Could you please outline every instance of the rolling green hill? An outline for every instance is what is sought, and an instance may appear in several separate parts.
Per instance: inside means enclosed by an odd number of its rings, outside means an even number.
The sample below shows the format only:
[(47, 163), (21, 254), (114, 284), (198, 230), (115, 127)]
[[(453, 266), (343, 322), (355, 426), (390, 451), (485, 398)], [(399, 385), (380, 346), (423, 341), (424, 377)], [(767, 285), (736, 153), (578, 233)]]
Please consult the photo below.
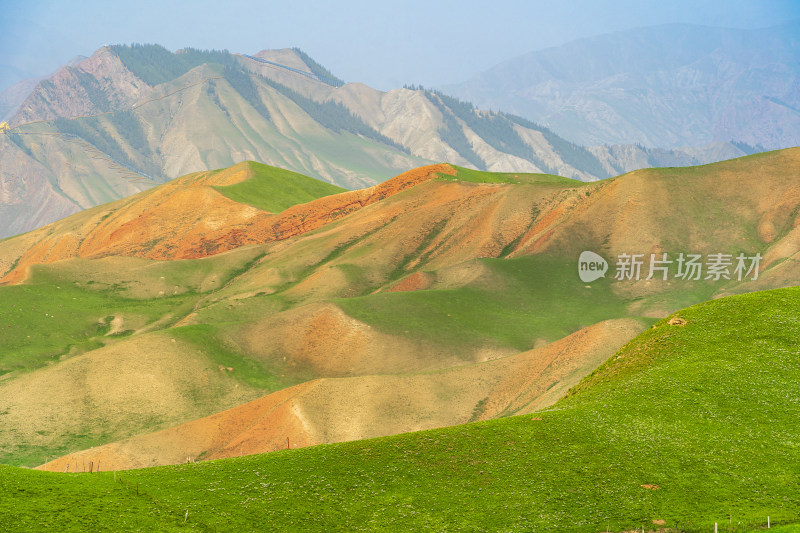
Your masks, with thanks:
[(204, 531), (354, 530), (618, 531), (664, 527), (684, 531), (710, 531), (717, 521), (721, 531), (748, 531), (766, 524), (796, 523), (800, 518), (800, 433), (796, 421), (800, 414), (798, 345), (800, 341), (800, 287), (716, 299), (681, 311), (636, 337), (556, 405), (539, 413), (391, 437), (209, 462), (98, 475), (32, 472), (6, 467), (0, 468), (0, 520), (34, 529), (57, 523), (65, 531), (85, 529), (125, 531), (150, 527), (165, 531), (181, 529)]
[[(72, 455), (104, 454), (102, 460), (121, 469), (175, 463), (189, 457), (221, 457), (274, 450), (288, 437), (299, 446), (368, 438), (531, 412), (553, 402), (636, 334), (677, 309), (725, 295), (796, 285), (798, 277), (797, 176), (800, 149), (788, 149), (700, 167), (645, 170), (590, 184), (547, 174), (487, 173), (442, 164), (413, 170), (368, 190), (337, 193), (325, 183), (254, 163), (241, 163), (225, 170), (191, 174), (125, 200), (86, 211), (39, 230), (0, 242), (1, 287), (0, 344), (9, 348), (0, 355), (0, 462), (31, 467), (54, 461), (63, 467)], [(577, 274), (578, 255), (590, 249), (609, 259), (631, 252), (762, 254), (758, 279), (647, 280), (601, 279), (585, 284)], [(216, 416), (271, 420), (251, 434), (206, 418)], [(290, 194), (276, 193), (276, 180), (295, 184)], [(203, 442), (192, 440), (198, 434), (214, 436)]]
[(237, 202), (244, 203), (274, 213), (278, 213), (294, 205), (308, 202), (329, 195), (344, 192), (346, 189), (294, 172), (255, 162), (246, 162), (251, 176), (246, 180), (233, 185), (214, 187), (220, 192), (227, 197)]

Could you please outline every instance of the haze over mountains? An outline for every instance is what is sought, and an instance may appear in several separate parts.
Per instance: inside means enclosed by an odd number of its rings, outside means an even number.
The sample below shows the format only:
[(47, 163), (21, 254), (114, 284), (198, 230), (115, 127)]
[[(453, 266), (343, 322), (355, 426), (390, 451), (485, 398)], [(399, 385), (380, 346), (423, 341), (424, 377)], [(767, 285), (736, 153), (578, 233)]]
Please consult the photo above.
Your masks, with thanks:
[[(48, 76), (22, 79), (12, 84), (7, 88), (0, 92), (0, 120), (4, 121), (13, 117), (16, 112), (25, 100), (33, 91), (40, 82), (50, 77), (52, 74)], [(73, 66), (88, 58), (80, 55), (71, 59), (65, 66)], [(2, 79), (3, 66), (0, 66), (0, 79)]]
[(648, 147), (671, 148), (733, 141), (773, 149), (800, 145), (800, 21), (780, 26), (755, 30), (724, 29), (683, 24), (673, 24), (630, 30), (574, 41), (561, 46), (533, 52), (502, 63), (462, 83), (445, 86), (443, 91), (475, 103), (478, 107), (497, 109), (517, 114), (551, 128), (556, 133), (581, 145), (638, 143)]
[[(709, 162), (752, 153), (752, 146), (725, 144), (681, 150), (646, 149), (636, 145), (583, 148), (530, 121), (510, 115), (484, 111), (440, 93), (415, 87), (382, 92), (358, 83), (344, 83), (299, 50), (264, 51), (253, 57), (224, 52), (187, 50), (174, 53), (153, 45), (103, 47), (90, 58), (66, 67), (35, 86), (10, 119), (11, 131), (0, 135), (0, 237), (24, 232), (85, 208), (120, 198), (186, 173), (228, 166), (243, 160), (255, 160), (293, 170), (349, 188), (365, 187), (422, 164), (442, 161), (491, 171), (546, 172), (584, 180), (600, 179), (647, 166), (677, 166)], [(7, 103), (19, 98), (20, 86), (15, 96), (5, 93)]]

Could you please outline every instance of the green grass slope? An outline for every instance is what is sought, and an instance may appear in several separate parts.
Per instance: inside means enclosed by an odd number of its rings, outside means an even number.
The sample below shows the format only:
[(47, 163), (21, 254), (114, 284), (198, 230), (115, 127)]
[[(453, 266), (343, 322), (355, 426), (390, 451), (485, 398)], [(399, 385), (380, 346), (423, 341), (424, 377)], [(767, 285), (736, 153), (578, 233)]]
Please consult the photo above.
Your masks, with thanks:
[(574, 265), (570, 261), (541, 255), (507, 259), (486, 258), (477, 260), (487, 267), (487, 275), (467, 285), (457, 288), (402, 292), (382, 292), (359, 297), (337, 299), (336, 303), (349, 315), (386, 333), (398, 335), (413, 331), (414, 337), (459, 346), (469, 346), (488, 342), (497, 346), (510, 346), (520, 351), (533, 348), (538, 338), (551, 342), (564, 337), (584, 327), (609, 318), (621, 318), (631, 316), (626, 310), (626, 302), (612, 291), (611, 280), (601, 279), (589, 289), (572, 273)]
[[(34, 267), (26, 284), (0, 287), (3, 304), (0, 309), (0, 376), (13, 371), (26, 371), (104, 346), (118, 338), (148, 330), (168, 328), (189, 313), (202, 294), (213, 290), (241, 272), (254, 260), (255, 250), (243, 249), (233, 253), (196, 260), (163, 262), (134, 258), (108, 259), (97, 261), (77, 259)], [(119, 331), (113, 331), (112, 322), (115, 317), (123, 318), (123, 325)]]
[(549, 185), (568, 187), (579, 187), (588, 185), (591, 182), (584, 182), (574, 179), (551, 174), (535, 173), (518, 173), (481, 171), (458, 166), (452, 165), (457, 171), (456, 176), (442, 175), (439, 179), (446, 181), (462, 181), (478, 183), (528, 184)]
[[(141, 494), (137, 497), (135, 484), (130, 491), (110, 476), (41, 473), (21, 470), (6, 466), (0, 466), (0, 483), (4, 496), (0, 501), (0, 527), (8, 533), (46, 531), (174, 531), (184, 529), (178, 510), (167, 509)], [(90, 501), (96, 503), (88, 506), (81, 503)], [(94, 504), (102, 504), (100, 512)]]
[(235, 185), (214, 187), (221, 193), (232, 200), (250, 205), (274, 213), (278, 213), (294, 205), (305, 203), (329, 195), (345, 192), (346, 189), (294, 172), (255, 162), (247, 162), (251, 174), (248, 179)]
[(800, 429), (796, 424), (800, 411), (800, 317), (800, 287), (719, 299), (677, 312), (686, 325), (671, 325), (665, 319), (631, 342), (553, 407), (537, 414), (384, 438), (203, 463), (126, 472), (114, 482), (112, 473), (67, 475), (0, 468), (0, 524), (29, 524), (34, 530), (57, 522), (64, 531), (85, 529), (122, 531), (151, 527), (207, 531), (366, 530), (582, 531), (652, 529), (664, 526), (685, 531), (711, 531), (717, 521), (721, 531), (748, 531), (767, 523), (783, 524), (800, 522)]
[(194, 298), (185, 295), (149, 300), (139, 300), (122, 297), (115, 291), (100, 292), (71, 284), (58, 285), (46, 283), (2, 287), (3, 306), (0, 312), (0, 339), (3, 349), (0, 353), (0, 375), (16, 370), (29, 370), (50, 362), (57, 362), (61, 356), (71, 356), (101, 347), (115, 337), (126, 336), (135, 332), (128, 327), (118, 332), (111, 332), (111, 323), (115, 316), (126, 316), (129, 322), (140, 328), (153, 323), (167, 315), (185, 314), (191, 309)]

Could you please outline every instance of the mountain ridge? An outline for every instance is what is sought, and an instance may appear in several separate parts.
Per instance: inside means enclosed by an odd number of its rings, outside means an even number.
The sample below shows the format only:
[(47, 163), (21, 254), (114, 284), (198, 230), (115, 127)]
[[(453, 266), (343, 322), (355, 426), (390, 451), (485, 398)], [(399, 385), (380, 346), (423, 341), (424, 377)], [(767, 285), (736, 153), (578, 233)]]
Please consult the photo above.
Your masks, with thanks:
[[(244, 162), (224, 170), (190, 174), (134, 196), (82, 212), (61, 221), (16, 238), (13, 242), (30, 243), (30, 248), (21, 248), (6, 254), (0, 262), (6, 269), (0, 283), (12, 283), (25, 279), (27, 266), (78, 257), (96, 258), (113, 255), (165, 260), (204, 257), (246, 245), (281, 240), (308, 232), (440, 174), (455, 174), (450, 165), (437, 165), (415, 169), (370, 188), (336, 194), (325, 200), (324, 195), (331, 194), (336, 188), (324, 189), (318, 201), (302, 202), (296, 201), (278, 213), (271, 213), (230, 198), (225, 189), (245, 182), (252, 177), (252, 162)], [(285, 173), (278, 173), (271, 181), (281, 180), (275, 186), (286, 186)], [(190, 214), (184, 211), (187, 204), (198, 208)], [(299, 176), (304, 180), (314, 182), (312, 178)]]
[[(189, 172), (225, 167), (249, 159), (285, 168), (353, 189), (372, 185), (406, 170), (441, 161), (491, 170), (553, 173), (588, 180), (662, 162), (696, 163), (707, 159), (702, 150), (680, 156), (647, 151), (643, 149), (594, 151), (573, 144), (528, 121), (503, 114), (482, 111), (448, 96), (417, 88), (379, 92), (357, 83), (329, 86), (316, 78), (313, 70), (332, 76), (323, 66), (309, 66), (295, 50), (262, 51), (250, 58), (221, 51), (183, 50), (176, 54), (156, 45), (116, 46), (103, 47), (92, 56), (40, 83), (11, 121), (12, 129), (0, 135), (0, 189), (6, 192), (0, 215), (6, 236), (38, 227), (63, 215), (129, 195)], [(730, 144), (708, 153), (716, 157), (733, 157), (747, 152)], [(26, 210), (32, 197), (46, 197), (49, 210)]]
[(585, 145), (640, 143), (648, 147), (671, 148), (735, 141), (771, 149), (800, 145), (800, 117), (796, 112), (800, 95), (796, 90), (800, 47), (796, 37), (800, 23), (794, 22), (772, 28), (743, 30), (676, 24), (633, 29), (572, 41), (563, 45), (529, 53), (502, 63), (460, 84), (447, 85), (442, 89), (481, 106), (509, 111), (541, 123), (573, 141)]

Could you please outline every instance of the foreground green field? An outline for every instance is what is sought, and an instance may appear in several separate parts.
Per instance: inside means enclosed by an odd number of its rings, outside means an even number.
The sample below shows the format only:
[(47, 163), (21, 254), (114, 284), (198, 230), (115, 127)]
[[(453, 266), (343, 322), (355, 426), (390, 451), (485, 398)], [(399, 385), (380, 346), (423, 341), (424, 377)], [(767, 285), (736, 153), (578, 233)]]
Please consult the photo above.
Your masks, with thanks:
[(5, 531), (43, 530), (54, 526), (64, 531), (119, 531), (184, 529), (202, 531), (404, 530), (587, 531), (671, 528), (686, 531), (734, 530), (746, 532), (770, 523), (780, 526), (800, 522), (800, 387), (800, 288), (790, 288), (725, 298), (695, 306), (676, 313), (686, 324), (672, 325), (665, 319), (627, 345), (557, 404), (541, 413), (391, 437), (187, 465), (97, 475), (36, 472), (0, 467), (0, 523)]

